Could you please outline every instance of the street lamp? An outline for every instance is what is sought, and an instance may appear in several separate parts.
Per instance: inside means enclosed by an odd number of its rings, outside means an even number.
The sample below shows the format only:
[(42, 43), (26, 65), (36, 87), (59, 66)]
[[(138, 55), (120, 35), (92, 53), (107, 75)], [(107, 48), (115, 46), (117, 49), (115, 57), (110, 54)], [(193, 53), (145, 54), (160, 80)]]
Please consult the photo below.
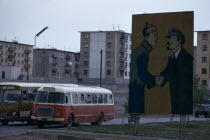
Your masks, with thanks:
[[(36, 37), (40, 37), (38, 36), (43, 33), (47, 28), (48, 30), (48, 26), (47, 26), (40, 31), (40, 32), (35, 35), (34, 42), (34, 48), (36, 48)], [(33, 74), (35, 80), (35, 64), (33, 59)]]
[(40, 32), (35, 35), (34, 48), (36, 48), (36, 37), (40, 37), (38, 36), (43, 33), (47, 28), (48, 30), (48, 26), (47, 26), (40, 31)]

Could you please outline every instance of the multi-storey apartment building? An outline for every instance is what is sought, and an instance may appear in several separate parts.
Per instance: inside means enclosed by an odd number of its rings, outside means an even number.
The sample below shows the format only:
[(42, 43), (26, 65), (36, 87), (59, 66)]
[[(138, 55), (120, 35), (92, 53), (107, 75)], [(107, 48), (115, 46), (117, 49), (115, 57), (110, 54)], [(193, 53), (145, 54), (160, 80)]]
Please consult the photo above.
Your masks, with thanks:
[[(80, 52), (80, 77), (84, 83), (99, 83), (100, 77), (100, 67), (102, 67), (101, 77), (103, 83), (114, 84), (127, 84), (129, 80), (129, 76), (130, 68), (129, 69), (130, 60), (131, 48), (130, 50), (131, 42), (131, 34), (127, 33), (123, 31), (82, 31), (81, 33)], [(101, 61), (101, 56), (102, 58), (102, 64)]]
[(73, 82), (74, 79), (74, 82), (78, 80), (79, 70), (79, 53), (64, 51), (53, 49), (34, 49), (33, 53), (34, 59), (34, 73), (33, 73), (35, 80), (40, 80), (44, 79), (45, 81), (56, 82)]
[(29, 79), (32, 75), (32, 71), (33, 63), (32, 65), (33, 59), (33, 45), (31, 45), (19, 43), (16, 41), (9, 42), (7, 41), (0, 41), (0, 57), (1, 77), (0, 79), (16, 80), (16, 79), (20, 80), (24, 80)]
[(210, 31), (197, 31), (197, 47), (195, 57), (196, 55), (196, 63), (195, 74), (199, 76), (200, 76), (202, 85), (203, 84), (205, 84), (209, 87), (210, 87), (209, 85), (210, 83), (209, 82), (210, 60)]

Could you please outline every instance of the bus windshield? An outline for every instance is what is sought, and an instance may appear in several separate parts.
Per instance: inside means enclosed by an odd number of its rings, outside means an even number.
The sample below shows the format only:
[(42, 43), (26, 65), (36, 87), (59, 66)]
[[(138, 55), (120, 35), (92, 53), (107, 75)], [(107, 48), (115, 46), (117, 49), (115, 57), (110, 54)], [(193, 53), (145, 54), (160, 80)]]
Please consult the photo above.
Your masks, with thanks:
[(45, 91), (38, 91), (36, 95), (35, 102), (38, 103), (61, 103), (63, 104), (65, 100), (64, 100), (65, 98), (64, 93), (54, 92), (49, 92), (49, 93)]
[(19, 90), (6, 90), (4, 93), (4, 101), (15, 101), (16, 102), (21, 100), (21, 91)]
[(64, 93), (54, 92), (49, 92), (48, 98), (47, 102), (50, 103), (64, 103)]
[(3, 90), (0, 90), (0, 102), (3, 102)]

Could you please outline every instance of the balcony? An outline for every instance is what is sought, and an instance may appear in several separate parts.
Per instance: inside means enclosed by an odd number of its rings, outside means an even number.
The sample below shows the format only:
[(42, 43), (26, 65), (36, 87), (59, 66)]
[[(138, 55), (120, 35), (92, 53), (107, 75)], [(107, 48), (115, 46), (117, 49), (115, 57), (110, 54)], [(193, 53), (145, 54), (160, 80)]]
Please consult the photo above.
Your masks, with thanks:
[(12, 47), (9, 47), (8, 50), (10, 52), (14, 52), (16, 50)]
[(120, 70), (127, 70), (127, 67), (125, 66), (120, 66)]
[(120, 50), (120, 52), (127, 52), (127, 49), (123, 47), (121, 47)]
[(127, 57), (120, 57), (120, 61), (127, 61)]
[(52, 56), (53, 59), (57, 59), (57, 57), (54, 53)]
[(71, 60), (71, 56), (67, 55), (66, 58), (67, 61)]
[(31, 50), (27, 49), (25, 50), (24, 51), (25, 54), (30, 54), (31, 52)]
[(120, 43), (124, 44), (128, 42), (128, 36), (124, 34), (121, 36)]

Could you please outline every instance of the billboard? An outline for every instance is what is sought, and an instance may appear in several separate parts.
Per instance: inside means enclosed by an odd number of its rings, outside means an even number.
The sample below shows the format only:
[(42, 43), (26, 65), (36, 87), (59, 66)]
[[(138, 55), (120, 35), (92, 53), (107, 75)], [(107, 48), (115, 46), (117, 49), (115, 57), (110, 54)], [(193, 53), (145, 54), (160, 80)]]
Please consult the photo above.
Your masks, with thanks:
[(193, 28), (194, 12), (188, 12), (161, 13), (133, 15), (132, 20), (132, 35), (131, 58), (130, 71), (129, 94), (129, 113), (142, 114), (142, 113), (149, 114), (193, 114)]

